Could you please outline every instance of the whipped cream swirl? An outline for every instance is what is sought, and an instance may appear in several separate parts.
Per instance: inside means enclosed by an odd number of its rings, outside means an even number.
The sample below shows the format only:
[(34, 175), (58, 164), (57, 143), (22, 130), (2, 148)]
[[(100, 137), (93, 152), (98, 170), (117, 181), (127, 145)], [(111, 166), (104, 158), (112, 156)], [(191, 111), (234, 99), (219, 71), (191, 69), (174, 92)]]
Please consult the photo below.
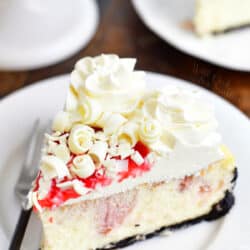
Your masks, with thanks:
[(217, 121), (215, 120), (214, 113), (212, 106), (201, 99), (199, 93), (197, 92), (186, 89), (173, 86), (168, 86), (163, 89), (151, 91), (145, 96), (145, 100), (142, 109), (142, 116), (150, 119), (154, 119), (158, 121), (162, 128), (162, 135), (160, 138), (160, 144), (157, 145), (168, 147), (169, 149), (173, 149), (176, 142), (178, 142), (188, 147), (203, 146), (212, 146), (217, 147), (220, 142), (221, 144), (221, 137), (216, 130), (217, 128)]
[(76, 110), (80, 103), (80, 107), (84, 107), (85, 111), (87, 108), (88, 119), (82, 121), (92, 125), (97, 119), (98, 114), (105, 112), (117, 112), (123, 114), (129, 113), (136, 107), (141, 96), (144, 92), (145, 85), (144, 76), (144, 72), (134, 71), (136, 60), (131, 58), (120, 59), (117, 55), (101, 55), (94, 58), (88, 57), (82, 59), (76, 63), (75, 68), (71, 75), (71, 89), (66, 102), (66, 110), (73, 111), (71, 110)]

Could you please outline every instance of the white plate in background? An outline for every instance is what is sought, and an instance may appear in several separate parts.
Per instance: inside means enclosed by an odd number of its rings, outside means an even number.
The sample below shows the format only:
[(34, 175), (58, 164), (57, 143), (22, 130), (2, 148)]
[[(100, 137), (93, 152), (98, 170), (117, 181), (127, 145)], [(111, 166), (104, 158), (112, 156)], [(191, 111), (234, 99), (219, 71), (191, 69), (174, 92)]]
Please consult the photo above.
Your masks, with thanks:
[(0, 1), (0, 70), (22, 70), (43, 67), (54, 64), (67, 58), (86, 46), (95, 33), (98, 23), (99, 16), (98, 9), (95, 0), (76, 0), (72, 1), (66, 0), (28, 0), (22, 1), (18, 0), (6, 1)]
[[(248, 250), (250, 246), (250, 222), (249, 218), (250, 204), (249, 188), (250, 172), (250, 123), (248, 118), (233, 106), (223, 99), (208, 91), (202, 88), (181, 80), (159, 74), (151, 73), (147, 73), (147, 82), (150, 87), (161, 87), (168, 84), (183, 86), (194, 89), (200, 90), (202, 96), (215, 105), (216, 115), (219, 122), (219, 129), (223, 137), (225, 143), (229, 146), (236, 158), (239, 169), (239, 178), (235, 189), (236, 197), (236, 204), (228, 216), (211, 223), (202, 223), (191, 227), (187, 229), (180, 230), (167, 237), (157, 237), (131, 246), (125, 249), (132, 250), (140, 249), (147, 250), (160, 250), (164, 249), (187, 250)], [(19, 205), (14, 193), (14, 188), (25, 154), (26, 142), (34, 121), (38, 116), (45, 125), (53, 116), (59, 110), (63, 107), (66, 91), (69, 80), (69, 76), (65, 75), (48, 79), (29, 86), (13, 93), (0, 101), (0, 119), (1, 123), (0, 136), (1, 140), (0, 147), (0, 188), (1, 192), (0, 213), (0, 249), (6, 249), (9, 241), (13, 233), (20, 209)]]
[(214, 36), (202, 38), (198, 37), (193, 31), (183, 29), (181, 24), (186, 21), (191, 21), (194, 15), (195, 4), (195, 0), (132, 0), (133, 4), (137, 12), (146, 25), (161, 38), (173, 46), (182, 51), (199, 58), (215, 64), (221, 66), (231, 69), (246, 71), (250, 71), (250, 27)]

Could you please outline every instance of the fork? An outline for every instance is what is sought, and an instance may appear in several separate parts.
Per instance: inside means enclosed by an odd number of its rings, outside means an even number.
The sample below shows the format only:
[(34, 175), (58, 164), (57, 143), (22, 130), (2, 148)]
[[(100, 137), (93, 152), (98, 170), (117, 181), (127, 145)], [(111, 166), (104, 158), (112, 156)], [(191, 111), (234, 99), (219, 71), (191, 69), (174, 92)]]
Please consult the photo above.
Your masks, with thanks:
[(32, 183), (36, 177), (38, 173), (38, 169), (42, 143), (44, 134), (48, 127), (41, 129), (40, 126), (40, 121), (38, 118), (34, 123), (31, 133), (29, 137), (29, 143), (28, 148), (25, 159), (23, 163), (22, 169), (16, 184), (15, 187), (15, 192), (21, 204), (22, 209), (20, 213), (18, 221), (8, 250), (15, 250), (19, 249), (23, 239), (24, 235), (31, 213), (31, 209), (29, 209), (28, 194), (32, 187)]

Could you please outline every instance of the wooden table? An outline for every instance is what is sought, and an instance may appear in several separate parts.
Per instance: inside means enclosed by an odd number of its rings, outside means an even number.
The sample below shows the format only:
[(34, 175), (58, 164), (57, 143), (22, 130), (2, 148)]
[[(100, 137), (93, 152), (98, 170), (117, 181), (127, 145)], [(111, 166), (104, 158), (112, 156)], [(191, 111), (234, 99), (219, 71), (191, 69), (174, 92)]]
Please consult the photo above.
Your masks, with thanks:
[(69, 59), (53, 66), (32, 71), (12, 72), (0, 71), (0, 97), (8, 94), (17, 89), (34, 82), (43, 79), (60, 74), (67, 73), (71, 71), (76, 61), (80, 58), (88, 55), (93, 56), (102, 53), (116, 53), (123, 57), (134, 57), (138, 58), (137, 68), (152, 71), (163, 73), (187, 80), (211, 90), (216, 93), (222, 96), (241, 109), (246, 114), (250, 117), (250, 73), (234, 71), (215, 66), (185, 54), (175, 49), (152, 33), (142, 22), (136, 14), (130, 2), (126, 0), (98, 0), (101, 15), (99, 27), (94, 37), (87, 47)]

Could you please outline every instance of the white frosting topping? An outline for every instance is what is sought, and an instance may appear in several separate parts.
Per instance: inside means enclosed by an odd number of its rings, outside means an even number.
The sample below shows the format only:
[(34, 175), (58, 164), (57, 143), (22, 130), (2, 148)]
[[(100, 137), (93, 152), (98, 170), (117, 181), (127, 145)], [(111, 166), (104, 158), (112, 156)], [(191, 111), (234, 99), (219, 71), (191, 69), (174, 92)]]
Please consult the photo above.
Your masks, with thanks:
[[(105, 174), (112, 179), (112, 184), (91, 191), (74, 179), (58, 184), (62, 188), (73, 187), (78, 194), (82, 195), (81, 199), (89, 199), (120, 192), (146, 182), (154, 182), (176, 178), (182, 178), (187, 175), (193, 174), (224, 157), (220, 150), (221, 138), (217, 131), (217, 123), (214, 116), (213, 110), (210, 105), (201, 100), (198, 92), (172, 86), (159, 90), (146, 90), (143, 72), (134, 71), (135, 59), (121, 59), (115, 55), (102, 55), (94, 58), (87, 57), (78, 61), (71, 76), (71, 82), (64, 111), (59, 112), (53, 123), (54, 135), (48, 135), (41, 166), (42, 177), (47, 180), (54, 178), (62, 179), (64, 177), (77, 176), (81, 178), (87, 178), (98, 170), (100, 175)], [(135, 178), (131, 177), (117, 183), (117, 173), (128, 169), (128, 157), (140, 166), (146, 161), (153, 165), (149, 171)], [(140, 140), (152, 151), (145, 159), (134, 147)], [(69, 162), (72, 156), (74, 161)]]
[[(170, 86), (158, 91), (154, 91), (146, 96), (146, 100), (142, 108), (143, 116), (152, 119), (156, 119), (161, 125), (162, 130), (159, 143), (160, 147), (167, 152), (174, 149), (176, 141), (188, 147), (204, 145), (218, 147), (218, 145), (221, 141), (221, 137), (216, 131), (217, 126), (212, 107), (200, 99), (199, 93), (185, 89), (172, 86)], [(159, 125), (157, 126), (151, 126), (155, 134), (159, 136), (160, 130)], [(153, 150), (157, 147), (152, 146)]]
[(75, 110), (80, 106), (84, 110), (83, 121), (84, 123), (92, 125), (96, 122), (101, 112), (116, 112), (122, 114), (130, 113), (134, 109), (138, 102), (140, 97), (144, 90), (145, 85), (144, 78), (144, 72), (132, 71), (137, 60), (133, 59), (121, 59), (115, 55), (102, 55), (94, 58), (86, 57), (77, 62), (74, 70), (71, 75), (71, 89), (66, 102), (66, 110), (69, 111)]

